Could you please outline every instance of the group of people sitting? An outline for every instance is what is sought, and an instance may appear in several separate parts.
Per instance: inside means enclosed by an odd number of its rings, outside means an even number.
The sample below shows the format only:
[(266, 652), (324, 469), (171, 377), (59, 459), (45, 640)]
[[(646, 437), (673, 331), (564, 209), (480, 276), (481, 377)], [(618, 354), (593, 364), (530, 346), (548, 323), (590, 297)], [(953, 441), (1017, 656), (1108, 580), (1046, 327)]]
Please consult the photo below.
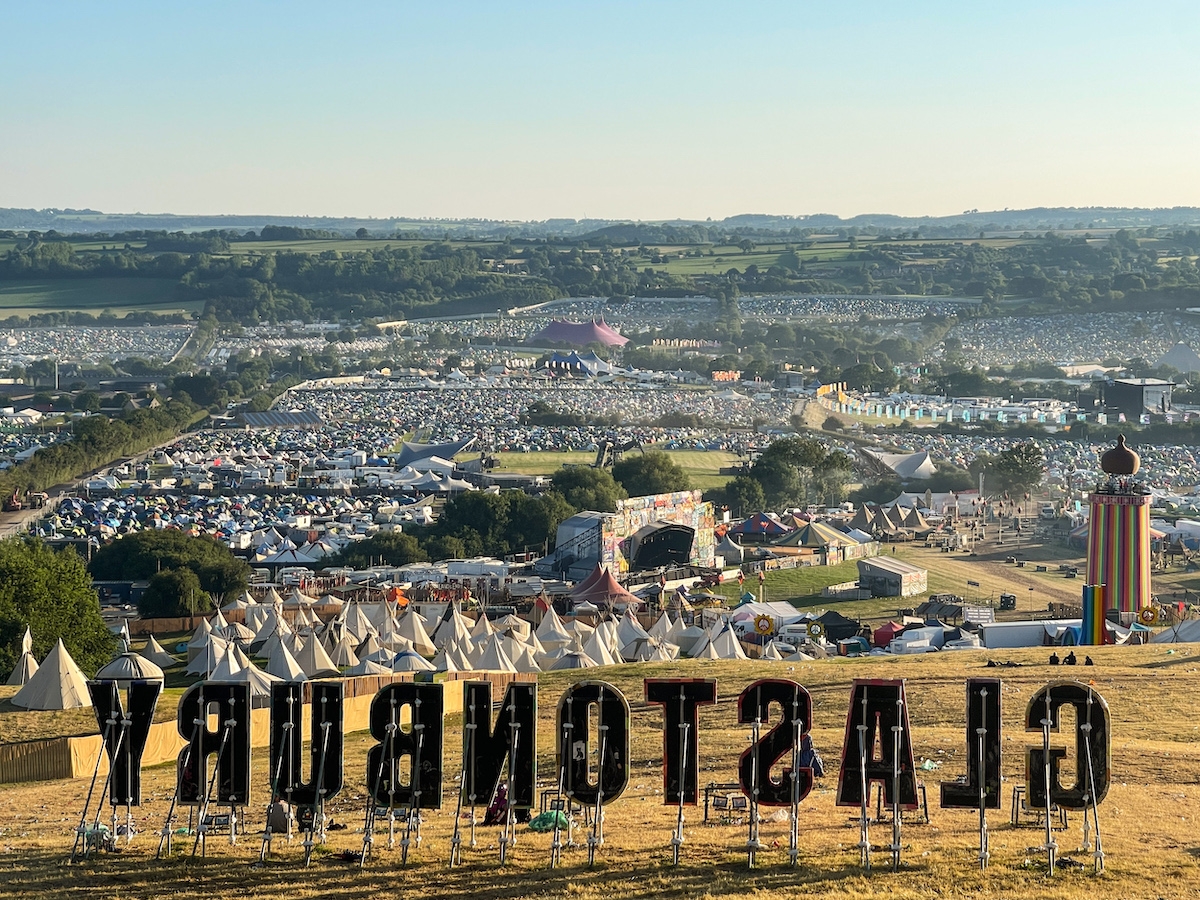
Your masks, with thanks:
[[(1068, 665), (1072, 666), (1077, 664), (1077, 659), (1073, 650), (1065, 657), (1061, 661), (1056, 652), (1051, 653), (1049, 660), (1049, 665)], [(1086, 656), (1083, 665), (1088, 666), (1093, 666), (1094, 662), (1090, 656)]]

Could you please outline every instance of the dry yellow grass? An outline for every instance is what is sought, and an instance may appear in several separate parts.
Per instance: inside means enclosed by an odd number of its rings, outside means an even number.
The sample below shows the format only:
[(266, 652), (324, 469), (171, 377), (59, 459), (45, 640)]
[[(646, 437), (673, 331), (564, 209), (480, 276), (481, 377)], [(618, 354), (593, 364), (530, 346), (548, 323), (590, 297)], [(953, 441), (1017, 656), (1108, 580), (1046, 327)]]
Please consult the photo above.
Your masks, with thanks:
[[(65, 863), (87, 787), (86, 780), (0, 787), (0, 896), (79, 896), (104, 898), (197, 897), (344, 897), (549, 898), (738, 897), (820, 895), (852, 898), (884, 893), (894, 897), (964, 896), (1129, 898), (1193, 896), (1200, 878), (1192, 807), (1200, 800), (1200, 747), (1191, 717), (1192, 699), (1200, 685), (1200, 659), (1193, 648), (1096, 649), (1097, 668), (1050, 669), (1041, 650), (792, 664), (704, 662), (639, 666), (593, 672), (623, 689), (633, 709), (630, 788), (607, 812), (606, 843), (595, 871), (587, 870), (585, 849), (566, 850), (562, 869), (548, 869), (550, 836), (522, 831), (508, 867), (498, 868), (497, 828), (480, 829), (480, 844), (458, 869), (446, 868), (462, 729), (456, 721), (447, 723), (447, 793), (442, 811), (427, 813), (423, 844), (401, 870), (398, 853), (381, 849), (365, 871), (332, 858), (332, 852), (361, 848), (365, 751), (372, 742), (365, 733), (347, 736), (346, 790), (331, 804), (331, 813), (348, 828), (331, 832), (329, 847), (305, 871), (300, 844), (279, 845), (267, 867), (255, 867), (267, 787), (265, 752), (255, 751), (255, 803), (249, 808), (250, 830), (233, 848), (223, 836), (210, 839), (208, 861), (154, 860), (157, 836), (173, 787), (170, 765), (145, 772), (145, 805), (136, 815), (143, 832), (119, 852), (70, 868)], [(704, 826), (700, 809), (689, 809), (682, 866), (671, 867), (669, 842), (675, 810), (661, 805), (661, 711), (642, 702), (643, 677), (717, 677), (720, 703), (702, 710), (702, 782), (735, 780), (735, 761), (748, 742), (748, 728), (737, 725), (734, 700), (743, 686), (764, 675), (794, 678), (810, 689), (814, 700), (814, 737), (831, 770), (802, 806), (801, 866), (786, 867), (787, 822), (763, 824), (762, 837), (769, 846), (752, 872), (744, 864), (745, 823)], [(1094, 679), (1112, 709), (1114, 778), (1100, 815), (1108, 859), (1104, 876), (1073, 868), (1048, 879), (1035, 848), (1042, 832), (1007, 825), (1010, 786), (1023, 780), (1023, 749), (1040, 739), (1020, 730), (1026, 700), (1039, 686), (1065, 674)], [(851, 679), (855, 677), (906, 677), (918, 759), (936, 759), (942, 767), (926, 774), (933, 824), (905, 826), (904, 871), (864, 873), (858, 868), (856, 812), (834, 806), (833, 790)], [(977, 836), (973, 812), (937, 810), (938, 783), (964, 773), (963, 680), (972, 674), (1004, 677), (1004, 810), (991, 813), (993, 865), (981, 873), (974, 862)], [(545, 787), (554, 781), (552, 714), (561, 689), (581, 673), (554, 673), (541, 678), (539, 766)], [(1079, 846), (1081, 817), (1072, 814), (1070, 829), (1057, 837), (1064, 851)], [(984, 669), (987, 658), (1022, 663), (1015, 668)], [(886, 844), (891, 829), (875, 825), (874, 840)]]

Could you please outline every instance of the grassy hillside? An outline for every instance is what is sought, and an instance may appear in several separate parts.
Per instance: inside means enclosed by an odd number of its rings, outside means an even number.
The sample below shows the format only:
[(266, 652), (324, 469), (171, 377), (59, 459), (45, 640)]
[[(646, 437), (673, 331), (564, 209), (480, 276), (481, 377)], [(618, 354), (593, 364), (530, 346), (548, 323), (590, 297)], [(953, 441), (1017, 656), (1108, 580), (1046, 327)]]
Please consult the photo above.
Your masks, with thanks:
[(175, 312), (180, 311), (197, 312), (204, 306), (202, 301), (179, 301), (177, 293), (177, 282), (172, 279), (144, 278), (104, 278), (97, 277), (34, 282), (0, 282), (0, 318), (12, 315), (26, 316), (45, 312), (82, 311), (93, 313), (108, 310), (119, 315), (132, 311)]
[[(1044, 650), (787, 664), (706, 662), (633, 666), (596, 673), (622, 689), (631, 704), (631, 779), (625, 794), (606, 809), (605, 844), (595, 870), (588, 871), (582, 831), (557, 870), (548, 868), (550, 836), (521, 829), (508, 867), (497, 866), (497, 829), (480, 827), (478, 847), (465, 850), (461, 868), (446, 868), (462, 735), (459, 722), (447, 722), (445, 765), (447, 787), (441, 809), (425, 812), (422, 844), (412, 850), (407, 870), (381, 835), (365, 871), (333, 854), (361, 848), (366, 749), (375, 742), (362, 733), (346, 737), (346, 785), (329, 810), (340, 825), (306, 870), (301, 845), (278, 840), (268, 865), (256, 866), (268, 779), (266, 754), (256, 750), (248, 832), (232, 848), (223, 835), (209, 840), (207, 861), (179, 858), (155, 863), (156, 838), (173, 789), (173, 767), (164, 765), (144, 773), (145, 806), (135, 812), (142, 833), (119, 852), (70, 869), (63, 866), (87, 788), (86, 780), (0, 787), (0, 819), (5, 835), (0, 890), (6, 896), (125, 898), (180, 897), (310, 898), (331, 896), (511, 900), (523, 897), (619, 900), (655, 898), (806, 896), (924, 898), (942, 896), (1108, 900), (1193, 896), (1200, 871), (1191, 816), (1200, 795), (1200, 747), (1194, 739), (1190, 701), (1200, 684), (1195, 648), (1152, 647), (1096, 649), (1097, 668), (1072, 672), (1091, 679), (1110, 706), (1113, 722), (1113, 782), (1099, 813), (1108, 865), (1103, 876), (1092, 875), (1089, 855), (1078, 852), (1082, 817), (1071, 812), (1068, 830), (1055, 835), (1062, 852), (1077, 864), (1048, 879), (1038, 848), (1043, 832), (1008, 825), (1010, 789), (1024, 780), (1024, 751), (1041, 737), (1023, 732), (1024, 704), (1035, 691), (1064, 672), (1046, 666)], [(751, 729), (736, 723), (735, 697), (752, 679), (767, 676), (794, 678), (809, 689), (814, 701), (814, 741), (827, 762), (827, 775), (801, 805), (800, 866), (786, 865), (787, 822), (766, 821), (762, 826), (764, 849), (754, 870), (745, 867), (745, 819), (716, 817), (705, 826), (701, 809), (688, 808), (681, 866), (672, 867), (669, 841), (677, 811), (662, 804), (662, 714), (642, 701), (644, 677), (717, 678), (719, 702), (700, 711), (701, 781), (731, 782)], [(857, 811), (835, 806), (836, 776), (851, 680), (860, 677), (906, 678), (915, 756), (930, 800), (932, 824), (903, 827), (903, 871), (893, 875), (883, 864), (890, 827), (872, 826), (877, 868), (870, 876), (859, 868)], [(977, 868), (977, 814), (938, 809), (938, 784), (965, 774), (963, 679), (983, 674), (1003, 676), (1003, 809), (989, 814), (992, 861), (986, 872)], [(538, 755), (541, 786), (550, 791), (555, 781), (553, 715), (560, 692), (581, 673), (553, 673), (540, 681)], [(1000, 670), (983, 668), (988, 656), (1018, 665)], [(175, 850), (190, 854), (192, 838), (180, 836)], [(1053, 746), (1069, 747), (1069, 734), (1053, 735)]]

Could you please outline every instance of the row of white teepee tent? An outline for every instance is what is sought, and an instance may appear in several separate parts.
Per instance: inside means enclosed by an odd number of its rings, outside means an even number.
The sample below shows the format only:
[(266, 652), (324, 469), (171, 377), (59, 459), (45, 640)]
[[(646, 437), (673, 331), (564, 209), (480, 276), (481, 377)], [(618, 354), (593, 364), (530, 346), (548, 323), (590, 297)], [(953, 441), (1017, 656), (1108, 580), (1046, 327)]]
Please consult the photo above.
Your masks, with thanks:
[(88, 707), (92, 706), (87, 687), (87, 679), (73, 659), (60, 638), (55, 645), (21, 688), (11, 699), (14, 706), (35, 710), (61, 710)]

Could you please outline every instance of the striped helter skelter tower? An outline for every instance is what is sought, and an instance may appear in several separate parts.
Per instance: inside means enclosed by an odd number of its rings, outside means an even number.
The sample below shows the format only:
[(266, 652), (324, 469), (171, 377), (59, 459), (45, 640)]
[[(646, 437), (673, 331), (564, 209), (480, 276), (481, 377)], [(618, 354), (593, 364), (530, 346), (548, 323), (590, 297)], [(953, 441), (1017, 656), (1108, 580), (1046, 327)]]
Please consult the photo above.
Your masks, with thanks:
[(1087, 571), (1087, 585), (1105, 585), (1106, 606), (1123, 614), (1134, 614), (1151, 605), (1150, 562), (1150, 494), (1144, 484), (1135, 478), (1140, 468), (1140, 456), (1127, 447), (1122, 434), (1116, 446), (1103, 454), (1100, 461), (1105, 477), (1089, 497), (1090, 508)]

